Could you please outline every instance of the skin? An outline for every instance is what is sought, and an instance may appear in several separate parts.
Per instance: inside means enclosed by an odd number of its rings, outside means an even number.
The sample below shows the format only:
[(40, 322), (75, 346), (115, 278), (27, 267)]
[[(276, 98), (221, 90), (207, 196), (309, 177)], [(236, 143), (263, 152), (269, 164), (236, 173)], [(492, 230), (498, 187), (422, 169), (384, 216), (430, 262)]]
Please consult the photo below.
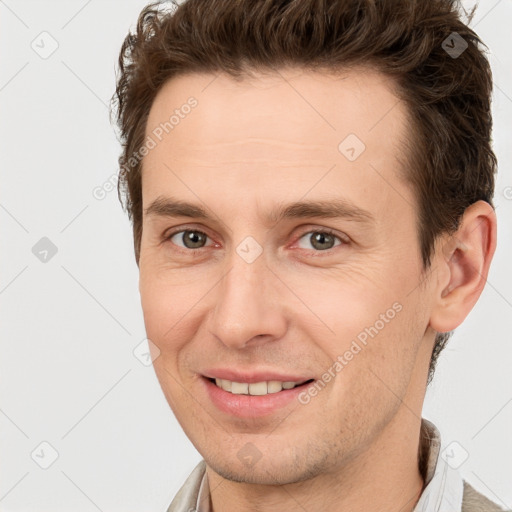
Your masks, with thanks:
[[(455, 329), (469, 313), (483, 289), (495, 246), (496, 220), (493, 209), (482, 200), (468, 208), (457, 234), (439, 238), (430, 271), (423, 271), (416, 227), (416, 204), (411, 188), (399, 177), (401, 144), (409, 130), (404, 104), (397, 99), (389, 80), (371, 69), (354, 68), (338, 75), (289, 68), (237, 82), (225, 75), (193, 74), (173, 78), (160, 90), (152, 106), (147, 125), (147, 135), (193, 95), (199, 105), (143, 158), (143, 208), (160, 196), (189, 201), (207, 208), (214, 220), (144, 215), (141, 245), (139, 286), (147, 336), (154, 344), (154, 367), (165, 397), (183, 429), (205, 461), (214, 512), (245, 511), (352, 510), (412, 511), (424, 484), (417, 461), (421, 414), (435, 333)], [(396, 302), (403, 308), (307, 405), (295, 402), (267, 417), (239, 419), (217, 410), (204, 392), (198, 375), (208, 366), (282, 370), (321, 378), (363, 329), (372, 325)], [(367, 225), (345, 218), (286, 219), (277, 224), (266, 222), (266, 214), (280, 203), (302, 200), (329, 200), (342, 197), (372, 214), (374, 222)], [(209, 235), (203, 247), (194, 251), (183, 244), (182, 233), (166, 240), (171, 228), (197, 229)], [(340, 142), (353, 132), (367, 147), (355, 161), (350, 161), (337, 149)], [(256, 239), (264, 251), (253, 263), (247, 263), (235, 250), (248, 235)], [(340, 237), (328, 250), (319, 250), (311, 241), (312, 234), (327, 227)], [(243, 463), (236, 454), (250, 442), (262, 457), (252, 466)]]

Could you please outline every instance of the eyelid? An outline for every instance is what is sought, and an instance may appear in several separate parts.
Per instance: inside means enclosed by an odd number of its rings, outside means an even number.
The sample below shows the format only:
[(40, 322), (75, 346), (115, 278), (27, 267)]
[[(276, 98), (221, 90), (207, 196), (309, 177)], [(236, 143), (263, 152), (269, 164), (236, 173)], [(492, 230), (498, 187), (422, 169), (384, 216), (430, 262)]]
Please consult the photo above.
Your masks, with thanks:
[[(217, 244), (204, 228), (197, 228), (193, 226), (179, 226), (181, 227), (172, 228), (164, 232), (162, 236), (162, 242), (160, 243), (165, 243), (169, 242), (173, 244), (179, 250), (190, 253), (204, 249), (213, 245), (217, 245)], [(200, 233), (208, 238), (214, 243), (200, 248), (194, 249), (189, 249), (181, 247), (173, 243), (170, 239), (174, 236), (179, 233), (190, 231)]]
[(329, 249), (322, 251), (310, 249), (309, 252), (313, 252), (316, 254), (328, 253), (336, 247), (349, 244), (351, 240), (348, 236), (343, 233), (340, 233), (335, 230), (334, 229), (320, 226), (309, 226), (303, 230), (300, 234), (295, 237), (295, 241), (291, 244), (293, 248), (299, 241), (305, 235), (313, 233), (321, 233), (331, 235), (338, 239), (341, 243)]
[[(310, 252), (322, 254), (323, 252), (328, 253), (336, 247), (347, 245), (351, 241), (349, 237), (343, 233), (339, 233), (334, 229), (321, 226), (308, 226), (308, 228), (304, 228), (299, 234), (294, 237), (291, 247), (294, 247), (304, 235), (317, 232), (331, 235), (338, 239), (341, 243), (330, 249), (323, 251), (316, 251), (313, 249), (302, 249)], [(179, 233), (187, 231), (191, 231), (200, 233), (204, 235), (208, 238), (213, 241), (213, 244), (195, 249), (189, 249), (180, 247), (173, 243), (177, 248), (179, 250), (190, 253), (192, 252), (199, 251), (208, 247), (218, 245), (208, 233), (205, 229), (186, 225), (166, 230), (162, 236), (162, 243), (169, 242), (172, 237)]]

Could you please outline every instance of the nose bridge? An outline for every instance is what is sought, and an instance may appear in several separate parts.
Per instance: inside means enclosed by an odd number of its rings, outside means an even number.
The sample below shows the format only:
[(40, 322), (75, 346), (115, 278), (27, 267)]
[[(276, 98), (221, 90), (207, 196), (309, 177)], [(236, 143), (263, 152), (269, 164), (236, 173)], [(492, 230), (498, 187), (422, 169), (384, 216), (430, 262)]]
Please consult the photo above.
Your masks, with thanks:
[(227, 270), (217, 288), (214, 309), (210, 323), (210, 332), (226, 345), (236, 348), (242, 348), (257, 336), (260, 341), (264, 335), (266, 339), (282, 337), (285, 327), (285, 320), (279, 307), (275, 307), (278, 303), (276, 278), (267, 266), (267, 259), (263, 249), (255, 240), (249, 237), (233, 248), (226, 262)]

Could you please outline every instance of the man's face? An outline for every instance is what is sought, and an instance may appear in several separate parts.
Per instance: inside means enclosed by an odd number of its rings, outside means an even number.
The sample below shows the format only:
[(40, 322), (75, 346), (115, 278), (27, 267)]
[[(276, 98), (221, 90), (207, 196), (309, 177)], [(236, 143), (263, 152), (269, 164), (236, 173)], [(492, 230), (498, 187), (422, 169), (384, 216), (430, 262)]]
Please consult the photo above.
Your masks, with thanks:
[[(165, 396), (183, 429), (209, 466), (226, 478), (255, 483), (286, 483), (333, 471), (370, 452), (380, 434), (395, 425), (418, 422), (434, 333), (428, 328), (430, 311), (429, 280), (424, 282), (416, 226), (416, 203), (411, 189), (399, 177), (400, 144), (408, 130), (404, 106), (392, 92), (389, 81), (375, 72), (359, 69), (338, 76), (290, 70), (237, 83), (224, 75), (192, 74), (170, 80), (158, 94), (151, 109), (145, 133), (157, 142), (143, 160), (143, 203), (144, 211), (157, 199), (187, 202), (205, 210), (208, 217), (144, 214), (140, 259), (140, 291), (147, 336), (156, 345), (154, 367)], [(240, 383), (231, 390), (260, 393), (265, 385), (243, 387), (243, 383), (265, 380), (302, 382), (313, 378), (315, 383), (259, 396), (231, 393), (206, 379), (219, 375)], [(294, 202), (327, 203), (345, 203), (346, 214), (325, 217), (313, 209), (294, 208), (281, 218), (275, 214)], [(163, 137), (161, 126), (179, 109), (172, 128)], [(192, 108), (183, 107), (192, 95), (198, 103)], [(270, 390), (280, 389), (274, 381)]]

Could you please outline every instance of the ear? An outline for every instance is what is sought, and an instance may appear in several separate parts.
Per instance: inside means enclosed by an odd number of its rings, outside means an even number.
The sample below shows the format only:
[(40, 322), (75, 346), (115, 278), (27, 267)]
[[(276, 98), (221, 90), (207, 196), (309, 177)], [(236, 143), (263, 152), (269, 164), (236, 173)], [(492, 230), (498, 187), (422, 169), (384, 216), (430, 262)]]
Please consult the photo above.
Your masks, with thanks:
[(448, 332), (459, 326), (470, 312), (480, 296), (486, 282), (491, 261), (495, 251), (496, 245), (497, 219), (494, 210), (490, 204), (481, 200), (474, 203), (465, 210), (458, 230), (452, 235), (443, 236), (434, 258), (438, 277), (429, 325), (437, 332)]

